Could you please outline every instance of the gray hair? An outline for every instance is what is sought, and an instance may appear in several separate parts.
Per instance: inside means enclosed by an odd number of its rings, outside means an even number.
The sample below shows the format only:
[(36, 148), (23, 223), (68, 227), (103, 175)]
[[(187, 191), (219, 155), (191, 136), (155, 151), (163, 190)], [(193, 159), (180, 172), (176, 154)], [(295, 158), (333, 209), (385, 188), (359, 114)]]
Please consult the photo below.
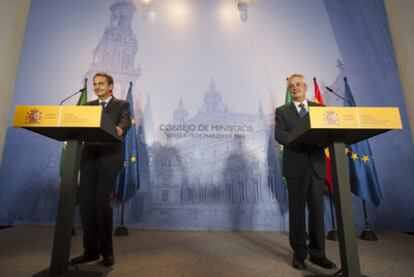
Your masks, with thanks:
[(287, 83), (289, 83), (289, 81), (293, 78), (297, 77), (302, 79), (305, 85), (307, 86), (306, 77), (305, 79), (304, 75), (299, 74), (295, 73), (296, 74), (293, 74), (287, 78)]

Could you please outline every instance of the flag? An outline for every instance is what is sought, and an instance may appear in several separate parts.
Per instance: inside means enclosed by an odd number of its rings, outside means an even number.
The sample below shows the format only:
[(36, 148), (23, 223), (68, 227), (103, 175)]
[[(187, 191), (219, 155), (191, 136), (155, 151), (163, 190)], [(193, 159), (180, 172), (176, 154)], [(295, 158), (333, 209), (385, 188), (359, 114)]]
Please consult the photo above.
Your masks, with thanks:
[(87, 102), (87, 86), (86, 88), (87, 83), (87, 79), (85, 79), (85, 85), (78, 100), (77, 105), (85, 105)]
[[(380, 204), (382, 197), (380, 186), (372, 154), (368, 140), (364, 140), (354, 144), (346, 145), (345, 152), (348, 158), (350, 173), (351, 190), (354, 194), (376, 206)], [(356, 106), (353, 96), (346, 78), (345, 79), (345, 92), (344, 97), (347, 101), (344, 101), (344, 106)]]
[[(282, 174), (283, 172), (283, 154), (284, 150), (283, 149), (283, 145), (280, 145), (279, 155), (279, 159), (281, 170)], [(285, 104), (292, 102), (291, 95), (289, 88), (287, 86), (285, 96)], [(284, 184), (287, 184), (286, 178), (283, 176), (282, 175), (282, 180)]]
[[(326, 147), (324, 151), (325, 153), (326, 175), (326, 180), (325, 178), (326, 185), (328, 185), (332, 191), (333, 188), (333, 185), (332, 178), (330, 162), (329, 149), (327, 148)], [(321, 104), (325, 104), (317, 82), (316, 78), (313, 78), (314, 84), (314, 102)]]
[[(81, 94), (77, 102), (77, 105), (85, 105), (87, 102), (87, 79), (85, 79), (84, 84), (84, 86), (80, 91)], [(64, 165), (64, 158), (66, 151), (66, 142), (64, 142), (63, 145), (61, 153), (60, 160), (59, 172), (61, 179), (62, 177)]]
[(130, 104), (131, 126), (128, 131), (125, 137), (123, 142), (124, 146), (124, 167), (119, 173), (117, 177), (116, 196), (120, 203), (122, 203), (129, 199), (139, 188), (139, 170), (138, 163), (137, 134), (137, 130), (133, 106), (132, 87), (132, 83), (131, 81), (127, 95), (127, 100)]
[(291, 102), (292, 102), (291, 94), (289, 89), (287, 86), (285, 96), (285, 104), (287, 104)]
[(321, 93), (316, 78), (313, 78), (314, 84), (314, 102), (324, 105), (325, 104)]

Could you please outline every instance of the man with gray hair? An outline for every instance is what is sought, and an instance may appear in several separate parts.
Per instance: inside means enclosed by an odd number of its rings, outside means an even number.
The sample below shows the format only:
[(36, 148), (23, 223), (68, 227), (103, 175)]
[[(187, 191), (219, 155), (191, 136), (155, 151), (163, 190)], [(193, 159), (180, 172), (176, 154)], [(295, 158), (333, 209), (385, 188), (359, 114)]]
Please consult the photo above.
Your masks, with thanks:
[[(292, 266), (296, 269), (302, 270), (306, 268), (305, 260), (309, 253), (311, 262), (324, 268), (335, 269), (336, 265), (326, 257), (325, 250), (325, 237), (324, 222), (323, 199), (323, 188), (326, 175), (324, 147), (320, 145), (302, 144), (288, 144), (289, 136), (303, 117), (309, 117), (308, 112), (309, 106), (320, 106), (319, 104), (306, 100), (307, 85), (304, 76), (299, 74), (292, 74), (287, 81), (287, 85), (293, 102), (289, 103), (277, 108), (275, 112), (275, 137), (279, 144), (284, 146), (283, 160), (282, 164), (283, 174), (287, 181), (289, 204), (289, 242), (294, 252)], [(308, 207), (309, 215), (308, 219), (309, 235), (309, 244), (306, 243), (305, 212), (306, 205)]]

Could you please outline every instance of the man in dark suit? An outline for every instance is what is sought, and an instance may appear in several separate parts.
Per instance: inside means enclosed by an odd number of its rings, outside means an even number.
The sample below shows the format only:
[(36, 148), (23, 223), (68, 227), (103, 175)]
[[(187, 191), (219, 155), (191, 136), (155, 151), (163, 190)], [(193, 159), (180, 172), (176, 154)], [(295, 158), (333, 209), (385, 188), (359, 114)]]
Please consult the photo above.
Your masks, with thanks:
[[(324, 268), (335, 269), (336, 265), (326, 257), (325, 248), (324, 214), (323, 207), (323, 187), (326, 176), (325, 160), (324, 149), (322, 145), (296, 144), (288, 144), (289, 136), (303, 117), (309, 117), (307, 113), (309, 106), (318, 106), (319, 104), (306, 100), (307, 85), (303, 75), (294, 74), (288, 78), (287, 84), (293, 101), (289, 103), (277, 108), (275, 114), (275, 137), (279, 144), (284, 146), (282, 167), (283, 171), (282, 173), (287, 181), (289, 204), (289, 242), (294, 252), (292, 266), (297, 269), (302, 269), (306, 268), (305, 262), (306, 257), (310, 254), (310, 261)], [(308, 222), (309, 234), (309, 246), (306, 242), (305, 213), (306, 204), (309, 212)]]
[[(105, 142), (85, 142), (83, 146), (81, 162), (80, 189), (80, 211), (83, 230), (83, 241), (84, 253), (80, 256), (72, 259), (71, 263), (79, 264), (97, 260), (99, 259), (99, 255), (103, 255), (103, 266), (112, 266), (114, 263), (114, 258), (112, 242), (112, 223), (113, 212), (110, 203), (110, 196), (114, 189), (117, 173), (123, 166), (123, 146), (122, 142)], [(87, 103), (87, 105), (102, 105), (104, 111), (112, 120), (115, 126), (117, 135), (121, 137), (126, 134), (131, 124), (130, 117), (129, 103), (127, 101), (116, 99), (112, 94), (114, 83), (112, 77), (105, 73), (97, 73), (93, 79), (93, 89), (98, 99)]]

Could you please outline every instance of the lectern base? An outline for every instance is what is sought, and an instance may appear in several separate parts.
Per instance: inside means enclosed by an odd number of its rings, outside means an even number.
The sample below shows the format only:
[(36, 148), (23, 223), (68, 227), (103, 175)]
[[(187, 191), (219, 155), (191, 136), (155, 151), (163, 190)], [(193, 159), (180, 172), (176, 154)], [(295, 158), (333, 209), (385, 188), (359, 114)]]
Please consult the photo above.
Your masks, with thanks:
[(337, 241), (338, 241), (338, 231), (336, 229), (332, 229), (332, 230), (328, 232), (327, 237), (328, 240)]
[[(334, 274), (317, 274), (303, 275), (306, 277), (318, 277), (333, 276), (345, 276), (345, 275), (333, 273)], [(359, 277), (369, 277), (366, 275), (362, 275)]]
[[(316, 277), (333, 276), (346, 276), (342, 274), (342, 270), (338, 270), (337, 272), (330, 274), (319, 274), (303, 275), (306, 277)], [(359, 275), (359, 277), (367, 277), (369, 276), (363, 275)]]
[[(342, 269), (340, 269), (334, 273), (330, 274), (317, 274), (303, 275), (306, 277), (315, 277), (332, 276), (343, 276), (350, 277), (342, 274)], [(358, 277), (369, 277), (366, 275), (358, 275)]]
[(49, 268), (33, 275), (33, 277), (53, 277), (57, 276), (62, 277), (99, 277), (104, 276), (104, 273), (102, 272), (92, 271), (68, 270), (65, 272), (61, 274), (55, 274), (51, 273)]

